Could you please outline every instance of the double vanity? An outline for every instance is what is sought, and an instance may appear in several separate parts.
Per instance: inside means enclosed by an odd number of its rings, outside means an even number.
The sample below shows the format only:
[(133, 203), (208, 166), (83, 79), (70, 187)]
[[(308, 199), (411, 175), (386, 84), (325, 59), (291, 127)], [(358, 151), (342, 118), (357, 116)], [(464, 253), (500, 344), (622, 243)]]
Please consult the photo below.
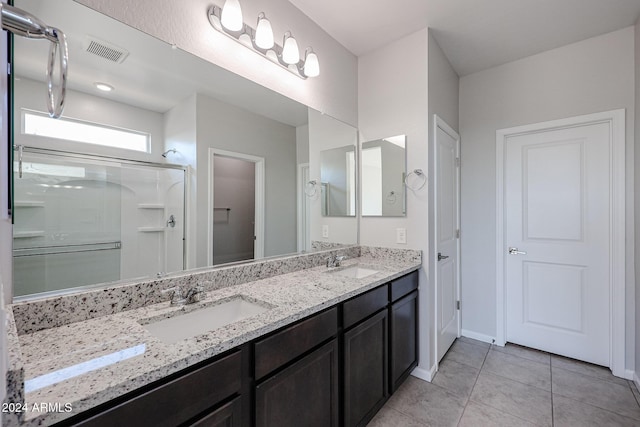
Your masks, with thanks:
[[(20, 406), (12, 413), (5, 413), (5, 425), (80, 425), (95, 426), (134, 425), (262, 426), (365, 425), (417, 364), (418, 271), (421, 264), (421, 252), (354, 246), (193, 272), (160, 279), (18, 303), (11, 306), (9, 345), (8, 401)], [(166, 290), (177, 287), (180, 291), (201, 290), (191, 304), (171, 305)], [(345, 256), (340, 266), (327, 268), (326, 259)]]

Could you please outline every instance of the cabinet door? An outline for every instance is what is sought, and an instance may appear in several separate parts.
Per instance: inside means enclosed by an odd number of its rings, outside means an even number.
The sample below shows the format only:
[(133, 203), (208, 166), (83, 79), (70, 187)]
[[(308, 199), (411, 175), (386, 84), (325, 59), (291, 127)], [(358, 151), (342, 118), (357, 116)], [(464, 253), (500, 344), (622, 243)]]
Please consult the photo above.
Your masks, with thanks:
[(358, 426), (365, 425), (384, 404), (388, 396), (387, 380), (388, 376), (388, 367), (387, 309), (351, 329), (344, 334), (344, 426)]
[(240, 427), (241, 425), (242, 412), (241, 397), (234, 398), (235, 399), (190, 425), (192, 427)]
[(418, 328), (417, 324), (418, 318), (418, 291), (414, 292), (392, 304), (390, 308), (390, 363), (391, 369), (390, 392), (393, 393), (407, 377), (418, 362)]
[(337, 426), (339, 418), (338, 413), (339, 404), (338, 397), (338, 341), (334, 339), (327, 344), (280, 372), (270, 377), (256, 387), (256, 426), (261, 427), (316, 427)]

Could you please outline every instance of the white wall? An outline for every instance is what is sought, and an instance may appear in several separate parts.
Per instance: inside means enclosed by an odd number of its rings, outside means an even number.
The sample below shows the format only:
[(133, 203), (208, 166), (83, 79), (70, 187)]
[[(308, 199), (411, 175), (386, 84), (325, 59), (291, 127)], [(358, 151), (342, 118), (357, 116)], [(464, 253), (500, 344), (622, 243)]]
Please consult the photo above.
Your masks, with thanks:
[(67, 97), (65, 103), (64, 117), (66, 117), (149, 133), (151, 137), (150, 153), (106, 147), (93, 144), (81, 143), (21, 134), (21, 108), (29, 109), (43, 112), (44, 106), (43, 100), (46, 94), (46, 87), (44, 83), (24, 78), (15, 81), (14, 91), (15, 95), (15, 110), (14, 124), (15, 144), (23, 144), (39, 148), (54, 149), (91, 154), (102, 155), (151, 162), (162, 162), (166, 160), (160, 155), (164, 150), (164, 127), (162, 114), (73, 90), (67, 90)]
[(295, 128), (202, 95), (198, 95), (196, 111), (197, 117), (197, 217), (195, 222), (197, 253), (196, 267), (211, 265), (207, 259), (208, 201), (208, 171), (209, 147), (261, 157), (265, 159), (265, 256), (272, 256), (297, 252), (296, 228), (296, 132)]
[[(429, 31), (428, 61), (428, 121), (429, 125), (428, 144), (429, 159), (434, 159), (434, 115), (437, 115), (457, 132), (459, 128), (459, 77), (449, 62), (447, 58), (435, 39), (430, 29)], [(431, 161), (427, 167), (429, 199), (428, 223), (430, 236), (435, 236), (434, 212), (435, 208), (434, 170)], [(431, 255), (426, 261), (430, 271), (435, 271), (437, 261)], [(432, 237), (428, 242), (430, 254), (435, 254), (435, 242)], [(434, 325), (432, 333), (436, 332), (437, 325)], [(435, 282), (433, 293), (435, 298)], [(435, 347), (434, 353), (438, 351)]]
[(308, 124), (296, 127), (296, 164), (304, 164), (309, 162), (309, 128)]
[[(419, 169), (428, 170), (428, 86), (427, 73), (428, 51), (428, 33), (424, 29), (358, 58), (358, 100), (360, 141), (369, 141), (402, 134), (407, 135), (407, 170)], [(426, 376), (433, 363), (433, 336), (429, 334), (432, 314), (432, 291), (428, 281), (428, 245), (429, 233), (426, 225), (428, 220), (428, 190), (424, 188), (416, 192), (407, 191), (407, 216), (398, 218), (360, 218), (360, 243), (365, 245), (406, 248), (423, 250), (423, 268), (420, 272), (420, 360), (418, 370), (421, 376)], [(396, 245), (396, 231), (399, 227), (406, 228), (407, 244)]]
[(185, 247), (187, 264), (186, 269), (196, 268), (196, 238), (197, 234), (196, 221), (196, 204), (197, 186), (196, 175), (193, 170), (197, 165), (197, 151), (196, 118), (197, 96), (194, 94), (164, 114), (165, 145), (162, 150), (176, 149), (177, 153), (168, 153), (167, 160), (173, 163), (188, 165), (189, 169), (187, 175), (188, 185), (186, 199), (187, 210), (186, 215), (186, 243)]
[(126, 0), (77, 0), (82, 3), (178, 47), (295, 100), (351, 124), (357, 124), (357, 61), (355, 56), (348, 51), (299, 10), (286, 0), (242, 0), (242, 8), (246, 23), (254, 26), (259, 12), (264, 11), (271, 21), (276, 39), (281, 42), (284, 31), (291, 30), (297, 40), (301, 50), (312, 45), (320, 60), (321, 73), (319, 77), (303, 80), (273, 64), (212, 28), (205, 13), (212, 3), (222, 7), (223, 0), (192, 0), (180, 3), (170, 0), (139, 0), (134, 2)]
[[(636, 306), (635, 317), (635, 366), (636, 378), (640, 377), (640, 197), (636, 196), (635, 199), (635, 265), (636, 269), (635, 286), (635, 300)], [(634, 27), (635, 33), (634, 47), (635, 59), (635, 157), (634, 161), (635, 171), (635, 188), (640, 189), (640, 17)], [(636, 382), (639, 387), (640, 385)]]
[[(462, 274), (463, 328), (490, 337), (495, 337), (496, 331), (495, 217), (496, 213), (495, 189), (495, 134), (498, 129), (603, 111), (627, 108), (627, 165), (627, 284), (633, 283), (633, 194), (634, 76), (633, 27), (624, 29), (546, 52), (463, 77), (460, 81), (460, 123), (462, 156)], [(632, 367), (634, 344), (634, 286), (628, 285), (627, 290), (627, 367)]]
[[(350, 145), (355, 147), (357, 143), (357, 129), (347, 124), (309, 108), (309, 120), (308, 124), (309, 134), (309, 167), (310, 179), (318, 181), (317, 190), (314, 196), (310, 198), (310, 238), (312, 242), (317, 241), (344, 244), (356, 244), (358, 229), (356, 217), (326, 217), (321, 215), (321, 208), (320, 167), (321, 151)], [(329, 238), (322, 238), (322, 229), (325, 225), (329, 227)]]

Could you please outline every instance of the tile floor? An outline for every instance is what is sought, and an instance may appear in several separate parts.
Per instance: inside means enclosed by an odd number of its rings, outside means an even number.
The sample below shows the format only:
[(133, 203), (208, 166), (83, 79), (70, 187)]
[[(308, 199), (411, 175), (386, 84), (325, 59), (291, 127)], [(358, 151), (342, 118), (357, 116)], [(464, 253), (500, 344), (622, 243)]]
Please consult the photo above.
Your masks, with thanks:
[(370, 423), (369, 427), (475, 426), (479, 427), (500, 426), (510, 427), (523, 426), (640, 426), (640, 394), (632, 382), (613, 376), (608, 369), (514, 345), (499, 347), (462, 337), (456, 341), (444, 358), (432, 384), (410, 376)]

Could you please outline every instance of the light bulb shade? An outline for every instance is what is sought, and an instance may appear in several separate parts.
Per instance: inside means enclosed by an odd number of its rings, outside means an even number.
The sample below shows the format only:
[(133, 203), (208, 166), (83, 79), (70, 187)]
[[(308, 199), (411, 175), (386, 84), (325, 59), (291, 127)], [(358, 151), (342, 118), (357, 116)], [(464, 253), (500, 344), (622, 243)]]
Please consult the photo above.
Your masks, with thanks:
[(298, 63), (300, 59), (300, 56), (297, 42), (290, 32), (286, 32), (284, 38), (282, 56), (283, 61), (287, 64), (293, 65)]
[(231, 31), (239, 31), (243, 29), (243, 21), (242, 12), (239, 0), (226, 0), (222, 9), (221, 16), (221, 22), (222, 26)]
[(320, 73), (319, 61), (317, 56), (313, 50), (308, 49), (306, 54), (304, 66), (304, 74), (309, 77), (317, 77)]
[(271, 49), (274, 45), (274, 39), (272, 27), (269, 20), (266, 18), (264, 13), (259, 13), (258, 20), (255, 35), (255, 43), (259, 48), (264, 49)]

